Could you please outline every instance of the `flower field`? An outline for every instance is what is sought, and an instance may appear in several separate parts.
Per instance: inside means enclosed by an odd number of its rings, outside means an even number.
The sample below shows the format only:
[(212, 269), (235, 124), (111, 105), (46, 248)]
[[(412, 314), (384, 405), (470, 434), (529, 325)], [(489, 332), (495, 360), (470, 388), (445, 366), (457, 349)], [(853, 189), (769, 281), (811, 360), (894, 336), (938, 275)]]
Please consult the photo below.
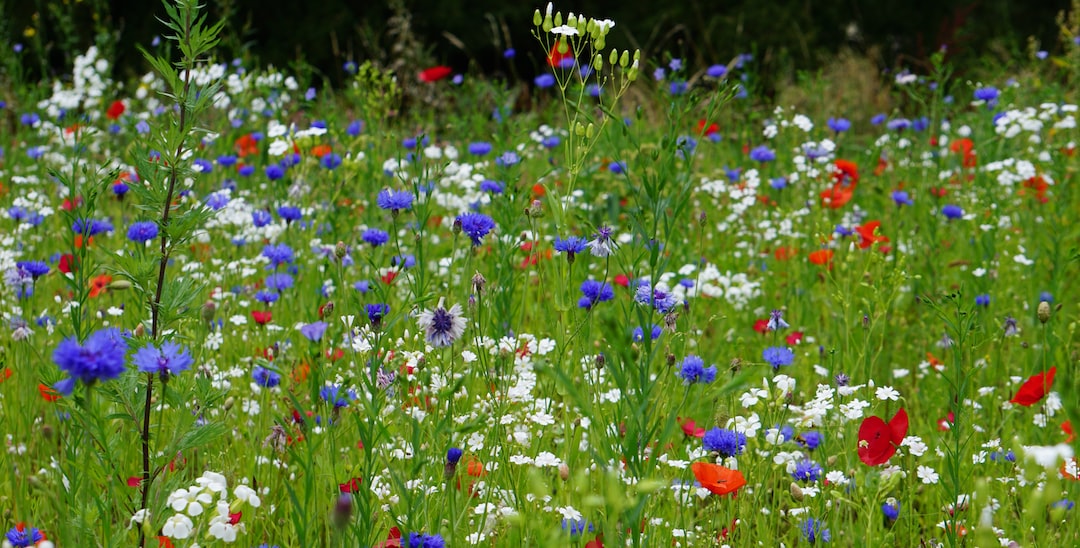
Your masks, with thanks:
[(521, 82), (486, 79), (452, 67), (424, 67), (414, 82), (430, 99), (403, 101), (403, 83), (370, 63), (346, 65), (347, 85), (335, 90), (285, 70), (214, 59), (218, 28), (182, 0), (162, 18), (174, 36), (147, 52), (148, 73), (136, 82), (113, 82), (108, 60), (94, 47), (78, 57), (69, 80), (13, 86), (0, 107), (0, 332), (2, 546), (578, 546), (1080, 546), (1074, 506), (1080, 486), (1072, 420), (1080, 417), (1078, 317), (1080, 234), (1076, 24), (1058, 47), (1031, 60), (1032, 71), (967, 81), (937, 55), (930, 70), (886, 74), (894, 106), (870, 119), (855, 119), (837, 102), (826, 112), (807, 112), (755, 95), (752, 54), (706, 66), (609, 47), (614, 22), (540, 8), (534, 19), (541, 76)]

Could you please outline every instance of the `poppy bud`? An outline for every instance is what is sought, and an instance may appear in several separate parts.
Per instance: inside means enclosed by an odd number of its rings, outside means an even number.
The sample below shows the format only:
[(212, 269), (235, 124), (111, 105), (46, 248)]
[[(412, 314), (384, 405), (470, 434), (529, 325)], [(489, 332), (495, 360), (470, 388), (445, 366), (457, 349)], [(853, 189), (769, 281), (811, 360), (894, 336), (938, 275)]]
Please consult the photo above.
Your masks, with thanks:
[(134, 335), (137, 339), (138, 338), (145, 336), (145, 328), (144, 324), (140, 323), (141, 324), (138, 324), (134, 330)]
[(133, 286), (129, 280), (115, 280), (108, 284), (109, 289), (116, 290), (123, 290), (131, 288)]
[(569, 467), (564, 463), (560, 463), (558, 470), (559, 476), (563, 481), (567, 481), (569, 477)]
[(803, 491), (796, 483), (792, 482), (790, 485), (790, 492), (793, 498), (797, 501), (802, 501), (804, 497)]
[(1050, 318), (1051, 312), (1050, 304), (1046, 301), (1041, 301), (1038, 306), (1037, 311), (1037, 316), (1040, 322), (1044, 324), (1048, 322)]
[(223, 408), (227, 413), (235, 404), (235, 398), (231, 396), (225, 400)]

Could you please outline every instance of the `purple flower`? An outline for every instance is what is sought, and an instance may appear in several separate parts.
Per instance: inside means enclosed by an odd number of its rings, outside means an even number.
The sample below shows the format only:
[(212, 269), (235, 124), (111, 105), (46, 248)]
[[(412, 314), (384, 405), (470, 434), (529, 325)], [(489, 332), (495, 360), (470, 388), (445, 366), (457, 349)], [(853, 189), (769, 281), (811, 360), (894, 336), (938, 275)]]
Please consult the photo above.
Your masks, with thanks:
[(724, 77), (727, 73), (727, 66), (719, 64), (715, 64), (708, 67), (705, 74), (709, 77), (719, 79)]
[(288, 223), (301, 220), (302, 218), (302, 213), (299, 207), (293, 206), (281, 206), (276, 210), (279, 216)]
[(504, 190), (503, 186), (500, 182), (489, 179), (485, 179), (485, 180), (481, 182), (479, 186), (480, 190), (485, 192), (489, 192), (493, 194), (502, 194)]
[(320, 341), (325, 332), (328, 327), (327, 323), (323, 321), (318, 321), (300, 327), (300, 331), (303, 336), (312, 342), (316, 342)]
[(363, 241), (375, 247), (385, 244), (389, 241), (389, 234), (381, 229), (369, 228), (362, 233), (361, 238)]
[(190, 368), (193, 363), (193, 359), (185, 348), (171, 341), (164, 341), (159, 349), (151, 343), (139, 349), (134, 355), (132, 359), (138, 370), (146, 373), (159, 374), (164, 382), (169, 376), (177, 374)]
[(883, 123), (887, 118), (885, 114), (881, 113), (872, 117), (870, 121), (871, 125), (877, 126)]
[(363, 122), (359, 120), (354, 120), (348, 125), (346, 129), (346, 133), (350, 136), (355, 137), (361, 133), (363, 129)]
[(320, 160), (320, 165), (326, 169), (333, 170), (340, 166), (342, 162), (342, 159), (340, 155), (335, 153), (330, 153), (324, 155)]
[(983, 101), (989, 104), (996, 102), (1000, 94), (999, 90), (997, 88), (990, 86), (974, 89), (973, 96), (975, 100)]
[(808, 431), (803, 433), (802, 433), (798, 439), (799, 443), (811, 451), (817, 448), (823, 440), (822, 435), (816, 431)]
[(486, 215), (479, 213), (465, 213), (457, 217), (455, 221), (455, 226), (459, 226), (462, 231), (469, 236), (474, 246), (480, 245), (481, 241), (495, 226), (494, 221)]
[(581, 291), (583, 295), (579, 300), (579, 307), (589, 309), (597, 303), (608, 301), (614, 298), (614, 293), (612, 288), (609, 284), (600, 282), (595, 280), (585, 280), (581, 286)]
[(882, 511), (884, 516), (890, 523), (898, 519), (900, 509), (900, 503), (894, 498), (890, 497), (886, 502), (882, 504)]
[(387, 189), (383, 189), (378, 195), (376, 200), (378, 207), (385, 210), (389, 210), (395, 213), (400, 210), (407, 210), (411, 209), (413, 198), (412, 193), (405, 191), (398, 191)]
[(961, 207), (953, 204), (948, 204), (943, 206), (941, 211), (944, 216), (948, 219), (957, 219), (963, 217), (963, 211)]
[(635, 292), (635, 301), (641, 304), (653, 306), (660, 314), (665, 314), (680, 304), (678, 297), (662, 286), (653, 287), (647, 282), (642, 282), (638, 286)]
[(487, 142), (474, 142), (469, 144), (467, 148), (469, 153), (478, 156), (483, 156), (491, 152), (492, 148), (491, 144)]
[(576, 236), (571, 236), (564, 240), (556, 237), (554, 243), (555, 252), (566, 253), (568, 262), (573, 262), (576, 255), (584, 251), (587, 246), (586, 240)]
[(911, 125), (910, 120), (903, 118), (897, 118), (899, 119), (890, 120), (886, 125), (887, 129), (894, 131), (901, 131), (910, 127)]
[(132, 224), (127, 231), (127, 237), (134, 242), (146, 242), (155, 239), (159, 232), (157, 223), (152, 221), (140, 221)]
[(793, 363), (794, 353), (788, 347), (768, 347), (763, 352), (763, 359), (772, 366), (774, 370), (778, 370), (782, 366), (789, 366)]
[(742, 453), (746, 444), (746, 438), (745, 434), (717, 427), (714, 427), (705, 433), (702, 439), (704, 450), (718, 452), (722, 457), (729, 457), (736, 456)]
[(808, 543), (813, 544), (820, 540), (822, 542), (828, 542), (832, 539), (830, 532), (822, 521), (814, 518), (809, 518), (800, 524), (800, 530)]
[(776, 156), (774, 151), (763, 145), (751, 150), (749, 154), (750, 159), (762, 163), (769, 162), (775, 160)]
[(506, 168), (518, 164), (521, 160), (517, 153), (510, 151), (506, 151), (496, 158), (495, 161), (496, 166)]
[(795, 480), (806, 482), (816, 482), (823, 476), (823, 468), (817, 463), (809, 459), (805, 459), (796, 463), (792, 476)]
[(542, 89), (546, 89), (551, 87), (556, 84), (556, 79), (553, 74), (548, 73), (544, 73), (535, 77), (534, 84), (538, 87)]
[(377, 326), (381, 324), (382, 319), (389, 313), (390, 309), (389, 305), (380, 303), (381, 304), (368, 304), (365, 306), (367, 315), (372, 324)]
[(291, 275), (284, 273), (276, 273), (266, 277), (265, 281), (265, 285), (268, 289), (276, 291), (280, 293), (281, 292), (292, 287), (294, 279)]
[(285, 171), (283, 167), (277, 164), (271, 164), (265, 168), (264, 172), (268, 179), (272, 181), (274, 180), (278, 180), (284, 177)]
[(294, 254), (292, 249), (286, 244), (268, 244), (263, 249), (262, 256), (268, 259), (271, 267), (276, 268), (286, 264), (291, 264), (294, 260)]
[(897, 206), (907, 205), (909, 206), (913, 205), (913, 202), (906, 191), (897, 190), (892, 192), (892, 198)]
[[(636, 342), (643, 341), (645, 336), (643, 327), (638, 326), (632, 332), (632, 340)], [(662, 334), (662, 328), (658, 325), (654, 324), (651, 329), (650, 336), (651, 340), (657, 340)]]
[(281, 379), (280, 374), (261, 366), (256, 366), (252, 372), (252, 378), (256, 384), (265, 388), (272, 388), (279, 385)]
[(827, 126), (836, 133), (840, 133), (845, 132), (849, 130), (851, 126), (851, 122), (844, 118), (829, 118), (827, 121)]
[(977, 306), (988, 307), (990, 303), (990, 294), (981, 294), (976, 296), (975, 301)]
[(447, 452), (447, 462), (453, 464), (458, 463), (463, 455), (463, 450), (459, 448), (455, 447), (451, 447)]
[(707, 367), (704, 366), (704, 362), (700, 357), (693, 355), (689, 355), (684, 359), (678, 372), (677, 376), (682, 379), (686, 385), (697, 383), (706, 384), (712, 383), (715, 379), (717, 374), (717, 367), (714, 365)]
[(73, 337), (67, 338), (58, 345), (53, 354), (53, 360), (61, 370), (66, 372), (71, 378), (80, 380), (85, 384), (117, 378), (125, 369), (125, 356), (128, 345), (117, 328), (108, 328), (93, 333), (81, 344)]
[(775, 308), (771, 313), (766, 328), (771, 331), (776, 331), (790, 327), (790, 326), (783, 318), (783, 311)]
[(20, 261), (16, 263), (16, 267), (25, 271), (31, 275), (35, 279), (47, 274), (50, 270), (49, 266), (44, 262), (40, 261)]
[(34, 527), (16, 526), (7, 532), (5, 536), (6, 541), (13, 547), (21, 548), (34, 546), (45, 539), (44, 535), (41, 531)]

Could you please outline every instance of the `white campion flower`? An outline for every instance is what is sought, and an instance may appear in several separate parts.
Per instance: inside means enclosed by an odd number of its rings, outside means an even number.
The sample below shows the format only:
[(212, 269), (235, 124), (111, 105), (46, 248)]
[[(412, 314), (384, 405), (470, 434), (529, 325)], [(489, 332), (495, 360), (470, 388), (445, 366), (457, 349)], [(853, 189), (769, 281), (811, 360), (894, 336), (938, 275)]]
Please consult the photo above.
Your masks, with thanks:
[(239, 499), (245, 502), (254, 508), (258, 508), (261, 504), (261, 500), (259, 497), (257, 492), (249, 486), (241, 484), (234, 489), (234, 495)]
[(185, 539), (189, 537), (193, 531), (194, 525), (191, 519), (183, 513), (177, 513), (170, 517), (163, 526), (162, 531), (164, 536), (175, 539)]
[(899, 397), (899, 392), (890, 386), (882, 386), (877, 389), (875, 393), (877, 399), (884, 401), (887, 400), (897, 401)]
[(919, 465), (917, 471), (917, 477), (925, 484), (936, 484), (939, 480), (939, 474), (932, 468), (927, 466)]
[(550, 32), (554, 34), (566, 36), (574, 36), (580, 34), (576, 27), (569, 26), (564, 24), (560, 26), (552, 28)]
[(175, 512), (183, 512), (193, 517), (201, 515), (204, 509), (204, 505), (208, 505), (213, 503), (213, 496), (200, 487), (195, 487), (190, 489), (180, 488), (169, 495), (167, 503)]
[(1023, 446), (1023, 451), (1026, 457), (1034, 461), (1041, 466), (1049, 468), (1058, 466), (1062, 460), (1069, 461), (1074, 455), (1072, 447), (1068, 444), (1062, 443), (1052, 446)]
[(196, 484), (201, 487), (207, 489), (213, 493), (223, 493), (227, 491), (227, 480), (222, 474), (210, 471), (205, 471), (203, 475), (196, 479)]

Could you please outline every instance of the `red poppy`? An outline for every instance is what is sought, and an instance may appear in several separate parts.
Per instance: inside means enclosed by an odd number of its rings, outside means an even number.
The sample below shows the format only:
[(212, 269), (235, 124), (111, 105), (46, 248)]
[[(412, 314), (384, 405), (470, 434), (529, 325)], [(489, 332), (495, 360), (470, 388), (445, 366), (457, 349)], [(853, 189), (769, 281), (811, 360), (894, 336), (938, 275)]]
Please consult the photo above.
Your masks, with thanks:
[(1028, 380), (1024, 382), (1010, 402), (1016, 404), (1024, 406), (1030, 406), (1042, 400), (1050, 390), (1056, 371), (1056, 367), (1051, 367), (1050, 369), (1041, 373), (1031, 376)]
[(614, 277), (613, 281), (614, 283), (623, 287), (629, 287), (630, 280), (628, 276), (624, 274), (619, 274)]
[(700, 119), (697, 124), (698, 134), (705, 136), (709, 136), (718, 132), (719, 128), (718, 124), (714, 122), (709, 124), (705, 119)]
[(952, 425), (955, 420), (955, 416), (954, 412), (950, 411), (946, 417), (939, 419), (937, 423), (939, 431), (947, 431), (951, 429)]
[(785, 261), (791, 259), (797, 255), (797, 249), (793, 247), (789, 246), (782, 246), (777, 248), (774, 252), (774, 257), (779, 261)]
[(332, 146), (324, 144), (320, 144), (313, 147), (310, 152), (311, 155), (318, 158), (321, 158), (326, 155), (332, 153)]
[(854, 187), (858, 184), (859, 178), (857, 165), (853, 162), (841, 159), (835, 160), (835, 168), (832, 175), (836, 185), (840, 185), (846, 187)]
[(876, 416), (867, 417), (861, 424), (858, 435), (858, 455), (861, 461), (870, 466), (876, 466), (885, 463), (895, 454), (897, 447), (903, 440), (906, 435), (909, 426), (908, 415), (902, 407), (888, 423)]
[(106, 112), (106, 116), (111, 120), (115, 120), (119, 119), (121, 115), (125, 112), (126, 108), (123, 102), (119, 100), (116, 100), (109, 106)]
[(348, 481), (344, 483), (339, 483), (339, 489), (341, 493), (354, 493), (359, 491), (360, 485), (362, 481), (360, 477), (353, 477)]
[(880, 176), (888, 168), (889, 164), (887, 159), (883, 156), (878, 158), (878, 163), (874, 171), (874, 176)]
[[(547, 60), (550, 67), (562, 67), (562, 62), (566, 59), (573, 59), (573, 52), (566, 43), (559, 39), (552, 47), (550, 51)], [(564, 51), (560, 53), (560, 45), (563, 45)]]
[(401, 548), (401, 540), (400, 542), (401, 534), (399, 528), (393, 526), (389, 532), (386, 540), (375, 544), (372, 548)]
[(127, 478), (126, 482), (128, 486), (134, 488), (139, 487), (142, 481), (142, 478), (138, 476), (132, 476)]
[(1025, 196), (1029, 194), (1028, 190), (1034, 190), (1035, 198), (1041, 203), (1048, 203), (1047, 190), (1049, 189), (1049, 185), (1042, 176), (1037, 176), (1028, 179), (1022, 183), (1022, 188), (1018, 190), (1018, 195)]
[(1072, 443), (1075, 439), (1075, 433), (1071, 424), (1071, 421), (1067, 420), (1061, 424), (1061, 430), (1065, 433), (1067, 437), (1064, 443)]
[(62, 397), (61, 395), (53, 389), (45, 384), (39, 383), (38, 386), (38, 390), (41, 396), (45, 401), (50, 402), (54, 402)]
[(828, 266), (830, 269), (832, 265), (831, 262), (834, 255), (834, 251), (830, 249), (823, 249), (814, 251), (809, 254), (809, 261), (813, 264), (821, 266)]
[(822, 206), (834, 209), (839, 209), (848, 203), (853, 196), (853, 186), (846, 186), (841, 184), (837, 184), (824, 191), (822, 191), (820, 195)]
[(962, 163), (963, 167), (972, 168), (977, 166), (977, 158), (974, 153), (974, 148), (973, 141), (968, 138), (962, 138), (954, 141), (950, 144), (950, 150), (955, 153), (961, 153), (963, 158)]
[(438, 65), (421, 71), (418, 76), (419, 80), (426, 83), (433, 83), (443, 79), (451, 75), (453, 71), (453, 69), (447, 66)]
[(760, 333), (764, 336), (768, 331), (768, 319), (759, 319), (755, 321), (753, 326), (753, 330)]
[(869, 247), (878, 242), (888, 242), (889, 238), (884, 236), (878, 235), (878, 230), (881, 224), (881, 221), (874, 220), (866, 223), (857, 227), (856, 230), (861, 237), (860, 248), (864, 249)]
[(604, 548), (604, 545), (602, 541), (603, 535), (598, 535), (595, 539), (588, 542), (584, 545), (584, 548)]
[(397, 271), (390, 270), (386, 274), (381, 277), (381, 281), (387, 285), (391, 285), (394, 281), (398, 275)]
[(5, 368), (1, 370), (0, 371), (0, 382), (2, 382), (7, 379), (11, 377), (12, 373), (10, 369), (11, 368)]
[(264, 325), (268, 323), (272, 320), (272, 311), (261, 311), (253, 310), (251, 313), (254, 320), (258, 325)]
[(789, 345), (794, 345), (799, 344), (804, 336), (804, 333), (800, 331), (794, 331), (786, 336), (785, 342)]
[(159, 543), (159, 548), (175, 548), (169, 537), (159, 535), (156, 537)]
[(712, 493), (722, 496), (730, 493), (734, 494), (740, 488), (746, 484), (745, 478), (741, 472), (718, 465), (705, 462), (693, 462), (691, 468), (695, 477), (701, 485)]
[(96, 277), (91, 281), (91, 285), (89, 293), (89, 297), (93, 298), (98, 296), (107, 292), (109, 284), (112, 282), (112, 277), (106, 274), (103, 274)]
[(681, 424), (682, 431), (686, 436), (691, 437), (702, 438), (705, 432), (705, 429), (697, 426), (694, 420), (690, 419), (685, 419)]
[(247, 134), (237, 139), (234, 144), (234, 148), (240, 158), (251, 155), (256, 155), (259, 153), (258, 142), (252, 134)]

